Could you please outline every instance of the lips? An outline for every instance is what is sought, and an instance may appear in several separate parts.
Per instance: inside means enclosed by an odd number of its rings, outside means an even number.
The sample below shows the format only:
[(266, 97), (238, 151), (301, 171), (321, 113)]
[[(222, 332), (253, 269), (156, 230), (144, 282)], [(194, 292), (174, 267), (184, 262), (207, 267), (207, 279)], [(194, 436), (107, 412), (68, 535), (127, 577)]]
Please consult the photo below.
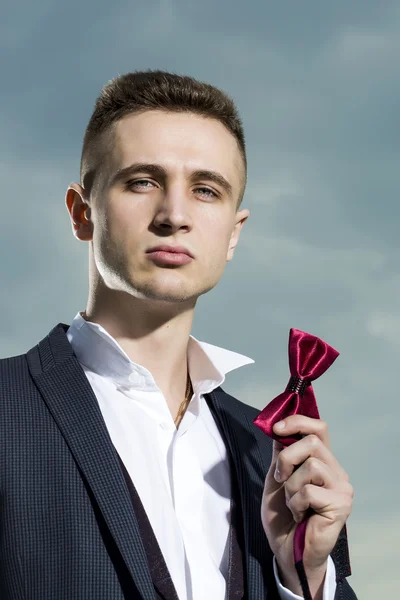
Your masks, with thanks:
[(182, 246), (175, 246), (162, 245), (151, 248), (147, 252), (147, 257), (160, 267), (167, 267), (171, 268), (176, 267), (180, 267), (189, 264), (194, 258), (188, 249)]
[(190, 257), (190, 258), (194, 258), (193, 254), (186, 248), (183, 246), (175, 246), (161, 245), (149, 249), (146, 253), (161, 252), (165, 252), (175, 254), (184, 254)]

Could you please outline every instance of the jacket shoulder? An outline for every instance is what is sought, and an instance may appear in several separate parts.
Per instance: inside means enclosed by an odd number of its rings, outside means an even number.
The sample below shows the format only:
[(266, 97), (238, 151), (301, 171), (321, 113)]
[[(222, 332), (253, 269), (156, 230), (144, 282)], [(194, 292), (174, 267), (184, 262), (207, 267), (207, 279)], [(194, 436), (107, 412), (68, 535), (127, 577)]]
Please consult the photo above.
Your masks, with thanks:
[(257, 444), (260, 451), (264, 467), (268, 470), (272, 460), (273, 444), (273, 440), (262, 431), (259, 427), (254, 424), (254, 420), (262, 410), (249, 404), (227, 393), (221, 388), (218, 389), (225, 396), (225, 401), (230, 407), (230, 415), (235, 419), (235, 413), (239, 412), (245, 417), (247, 428), (251, 433)]
[(236, 409), (241, 411), (245, 413), (248, 418), (254, 420), (259, 413), (260, 413), (260, 409), (257, 408), (247, 403), (228, 393), (220, 386), (216, 391), (217, 392), (222, 393), (226, 400), (232, 406)]
[(247, 417), (253, 421), (258, 415), (260, 413), (260, 409), (257, 408), (253, 406), (235, 398), (236, 401), (241, 410), (247, 415)]
[(21, 380), (21, 377), (28, 376), (28, 367), (26, 358), (26, 354), (20, 354), (22, 355), (13, 356), (0, 359), (0, 390), (5, 385), (14, 381), (16, 383)]
[(15, 415), (20, 410), (23, 399), (30, 395), (32, 389), (33, 383), (29, 370), (26, 355), (22, 354), (17, 356), (9, 357), (0, 359), (0, 427), (3, 427), (10, 423), (11, 415)]

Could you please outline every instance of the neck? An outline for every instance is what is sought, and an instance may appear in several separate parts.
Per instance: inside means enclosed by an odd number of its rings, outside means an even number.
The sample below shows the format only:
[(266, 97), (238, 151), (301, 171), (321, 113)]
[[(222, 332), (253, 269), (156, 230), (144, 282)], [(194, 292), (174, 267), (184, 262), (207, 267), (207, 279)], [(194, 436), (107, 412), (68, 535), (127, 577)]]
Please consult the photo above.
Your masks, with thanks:
[(120, 345), (132, 361), (148, 369), (153, 376), (157, 386), (161, 389), (174, 419), (185, 396), (187, 380), (187, 350), (194, 313), (194, 302), (189, 306), (184, 303), (180, 305), (135, 298), (126, 293), (108, 289), (107, 291), (89, 298), (86, 310), (82, 316), (88, 321), (99, 323)]

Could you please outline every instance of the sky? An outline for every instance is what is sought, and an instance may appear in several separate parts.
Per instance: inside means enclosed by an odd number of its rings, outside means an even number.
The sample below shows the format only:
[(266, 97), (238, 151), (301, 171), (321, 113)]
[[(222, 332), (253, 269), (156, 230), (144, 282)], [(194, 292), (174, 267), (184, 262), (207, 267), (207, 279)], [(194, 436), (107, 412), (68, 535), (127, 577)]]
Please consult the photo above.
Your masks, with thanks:
[(338, 361), (314, 386), (322, 418), (328, 421), (333, 452), (348, 473), (356, 494), (348, 528), (353, 575), (349, 580), (361, 600), (399, 596), (399, 429), (398, 369), (400, 351), (399, 184), (400, 131), (398, 113), (400, 98), (400, 5), (393, 0), (273, 2), (269, 1), (151, 0), (142, 3), (98, 0), (36, 3), (5, 0), (0, 23), (0, 180), (2, 189), (0, 227), (0, 357), (27, 352), (59, 322), (70, 323), (77, 312), (85, 309), (87, 296), (87, 246), (73, 237), (64, 199), (67, 184), (78, 179), (82, 135), (101, 87), (118, 74), (143, 69), (160, 69), (196, 77), (224, 89), (235, 100), (244, 123), (248, 153), (248, 185), (242, 206), (251, 210), (234, 257), (216, 288), (199, 300), (192, 333), (196, 338), (251, 356), (256, 362), (229, 374), (223, 389), (243, 401), (262, 409), (288, 383), (287, 340), (290, 326), (319, 335), (341, 352)]

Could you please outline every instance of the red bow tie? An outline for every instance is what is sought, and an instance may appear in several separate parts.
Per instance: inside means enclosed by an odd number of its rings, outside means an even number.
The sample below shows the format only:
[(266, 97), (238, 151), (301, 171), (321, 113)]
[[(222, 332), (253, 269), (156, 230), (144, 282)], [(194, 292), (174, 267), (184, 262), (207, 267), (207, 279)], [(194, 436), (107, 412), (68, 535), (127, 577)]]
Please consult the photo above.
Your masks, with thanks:
[[(266, 434), (283, 445), (288, 446), (299, 440), (302, 436), (281, 437), (273, 432), (274, 424), (294, 414), (299, 414), (314, 418), (320, 418), (313, 389), (311, 383), (323, 374), (331, 365), (339, 355), (335, 349), (313, 335), (291, 328), (289, 336), (289, 366), (291, 376), (285, 391), (272, 400), (253, 422)], [(308, 518), (297, 525), (294, 535), (294, 560), (305, 600), (312, 600), (303, 564), (306, 529)]]

